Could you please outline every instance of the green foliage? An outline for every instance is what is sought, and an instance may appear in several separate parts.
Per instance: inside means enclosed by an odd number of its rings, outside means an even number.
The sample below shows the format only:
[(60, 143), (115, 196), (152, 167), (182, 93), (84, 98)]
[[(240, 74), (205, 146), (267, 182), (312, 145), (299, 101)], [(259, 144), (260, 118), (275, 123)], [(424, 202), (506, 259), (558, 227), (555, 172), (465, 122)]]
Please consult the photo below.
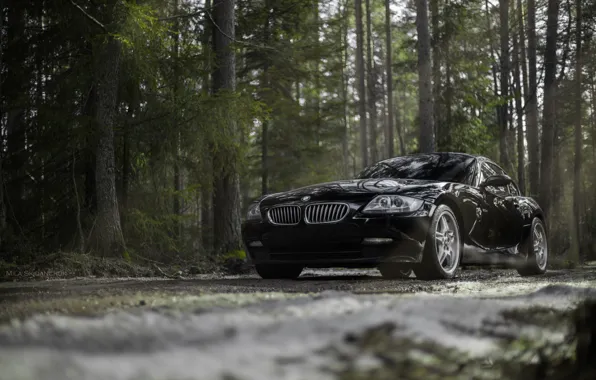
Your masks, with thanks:
[(236, 259), (245, 260), (246, 258), (246, 252), (242, 250), (236, 250), (224, 254), (222, 255), (222, 259), (226, 260), (229, 259)]
[[(175, 10), (172, 2), (157, 0), (81, 2), (87, 14), (106, 24), (103, 30), (68, 1), (43, 2), (27, 0), (12, 3), (2, 42), (2, 88), (3, 172), (7, 226), (2, 233), (5, 258), (22, 257), (26, 253), (78, 249), (79, 219), (86, 239), (95, 222), (96, 207), (94, 150), (97, 97), (94, 81), (93, 48), (112, 36), (120, 42), (121, 54), (114, 131), (115, 179), (126, 244), (125, 260), (134, 259), (137, 251), (152, 258), (194, 257), (210, 253), (210, 218), (206, 213), (211, 205), (213, 180), (231, 168), (241, 174), (242, 205), (261, 195), (263, 173), (267, 175), (267, 192), (277, 192), (304, 185), (352, 176), (361, 169), (355, 83), (355, 21), (352, 1), (308, 0), (236, 1), (236, 35), (233, 43), (237, 65), (237, 91), (211, 94), (211, 76), (215, 61), (211, 46), (212, 24), (202, 11), (204, 2), (179, 0)], [(441, 79), (435, 95), (438, 149), (481, 154), (499, 160), (496, 107), (503, 104), (494, 83), (492, 67), (498, 67), (497, 46), (498, 8), (479, 0), (439, 2), (439, 30), (432, 40), (438, 50)], [(391, 17), (393, 78), (385, 78), (385, 49), (384, 1), (371, 0), (374, 92), (377, 98), (377, 138), (372, 147), (385, 159), (386, 81), (392, 82), (394, 95), (395, 131), (400, 133), (405, 154), (418, 150), (418, 72), (416, 20), (413, 2), (402, 2)], [(553, 250), (558, 253), (569, 249), (569, 218), (566, 213), (572, 205), (571, 188), (557, 185), (573, 181), (573, 127), (576, 119), (571, 42), (567, 56), (559, 58), (561, 66), (557, 113), (555, 210), (550, 225), (553, 232)], [(594, 87), (596, 67), (593, 49), (586, 49), (583, 113), (583, 170), (585, 239), (582, 252), (595, 258), (596, 198), (588, 191), (596, 186), (596, 133)], [(586, 5), (584, 25), (594, 25), (596, 12)], [(573, 37), (573, 30), (563, 31), (559, 43)], [(118, 4), (112, 15), (106, 15), (106, 3)], [(585, 46), (595, 38), (586, 26)], [(399, 153), (402, 145), (395, 132), (394, 148)], [(540, 26), (539, 41), (545, 36)]]

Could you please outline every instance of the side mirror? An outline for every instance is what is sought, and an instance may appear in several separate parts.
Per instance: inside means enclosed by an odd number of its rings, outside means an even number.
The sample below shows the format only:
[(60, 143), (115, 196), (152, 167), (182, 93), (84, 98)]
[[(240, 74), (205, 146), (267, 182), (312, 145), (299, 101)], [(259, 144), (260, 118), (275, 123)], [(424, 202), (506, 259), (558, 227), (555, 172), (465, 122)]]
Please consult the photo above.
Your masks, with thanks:
[(490, 186), (497, 187), (506, 186), (513, 182), (512, 179), (506, 176), (500, 175), (495, 175), (487, 178), (484, 182), (480, 184), (480, 188), (483, 189)]

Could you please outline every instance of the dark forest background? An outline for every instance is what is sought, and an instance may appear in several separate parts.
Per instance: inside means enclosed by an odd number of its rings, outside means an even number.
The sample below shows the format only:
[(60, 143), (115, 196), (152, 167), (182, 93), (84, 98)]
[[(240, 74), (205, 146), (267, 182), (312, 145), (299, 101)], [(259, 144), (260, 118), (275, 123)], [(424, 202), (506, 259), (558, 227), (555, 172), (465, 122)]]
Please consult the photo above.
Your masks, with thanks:
[(0, 261), (17, 264), (62, 251), (163, 262), (197, 260), (224, 254), (242, 254), (239, 229), (247, 204), (260, 195), (312, 183), (350, 177), (372, 162), (388, 157), (422, 151), (458, 151), (483, 154), (499, 162), (517, 180), (525, 194), (537, 197), (547, 214), (551, 236), (551, 254), (571, 263), (596, 258), (596, 2), (585, 0), (196, 0), (0, 0), (0, 120), (1, 124), (0, 199)]

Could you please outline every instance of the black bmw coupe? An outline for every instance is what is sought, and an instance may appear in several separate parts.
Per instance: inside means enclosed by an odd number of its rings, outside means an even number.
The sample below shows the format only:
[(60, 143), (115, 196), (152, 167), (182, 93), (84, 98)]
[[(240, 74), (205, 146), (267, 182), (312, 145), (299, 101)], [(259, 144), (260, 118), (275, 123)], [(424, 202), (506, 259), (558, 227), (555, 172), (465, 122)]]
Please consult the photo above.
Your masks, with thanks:
[(534, 199), (523, 196), (515, 182), (495, 163), (487, 158), (460, 153), (432, 153), (411, 155), (383, 160), (365, 169), (354, 179), (318, 184), (280, 193), (265, 195), (250, 205), (247, 217), (242, 226), (242, 236), (250, 259), (261, 278), (297, 278), (305, 267), (377, 267), (385, 278), (409, 277), (412, 271), (421, 279), (451, 279), (460, 264), (508, 263), (514, 265), (522, 276), (545, 273), (548, 258), (547, 231), (543, 212)]

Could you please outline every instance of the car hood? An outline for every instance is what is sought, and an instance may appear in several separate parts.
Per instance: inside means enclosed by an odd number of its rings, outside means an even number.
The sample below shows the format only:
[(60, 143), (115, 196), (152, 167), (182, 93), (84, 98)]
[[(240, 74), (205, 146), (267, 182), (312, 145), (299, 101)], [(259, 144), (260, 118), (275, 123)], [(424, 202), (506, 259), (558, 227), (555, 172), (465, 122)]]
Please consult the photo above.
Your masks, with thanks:
[(449, 188), (450, 183), (443, 182), (407, 179), (374, 178), (376, 179), (366, 179), (344, 180), (316, 184), (283, 192), (272, 194), (265, 196), (261, 200), (261, 205), (266, 207), (281, 203), (294, 202), (303, 202), (339, 200), (350, 200), (354, 201), (371, 199), (375, 195), (383, 193), (396, 194), (414, 197), (427, 200), (433, 200)]

